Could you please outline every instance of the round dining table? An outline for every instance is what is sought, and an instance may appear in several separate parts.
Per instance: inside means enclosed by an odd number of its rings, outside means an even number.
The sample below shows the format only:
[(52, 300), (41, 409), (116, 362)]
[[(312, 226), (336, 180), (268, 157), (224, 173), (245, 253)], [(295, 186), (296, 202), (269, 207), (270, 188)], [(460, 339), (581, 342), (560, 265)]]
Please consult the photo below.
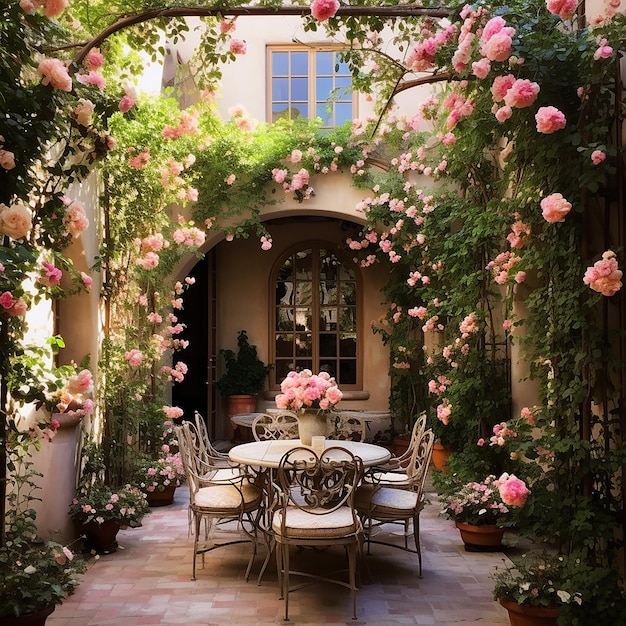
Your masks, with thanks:
[[(255, 467), (260, 467), (274, 469), (278, 468), (281, 460), (285, 453), (296, 447), (303, 446), (299, 439), (292, 440), (270, 440), (249, 442), (234, 446), (228, 453), (231, 460), (240, 464)], [(364, 467), (368, 467), (383, 464), (390, 459), (391, 453), (384, 447), (369, 443), (344, 440), (337, 440), (325, 439), (324, 444), (325, 448), (337, 446), (347, 449), (355, 456), (361, 457)]]

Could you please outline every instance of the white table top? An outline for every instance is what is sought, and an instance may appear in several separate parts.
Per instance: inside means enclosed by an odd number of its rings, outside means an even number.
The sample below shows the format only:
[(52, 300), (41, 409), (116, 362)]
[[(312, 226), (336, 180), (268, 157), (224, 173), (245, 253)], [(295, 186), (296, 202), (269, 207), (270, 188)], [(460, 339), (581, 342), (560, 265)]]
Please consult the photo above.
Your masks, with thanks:
[[(237, 445), (230, 450), (229, 455), (231, 460), (238, 463), (257, 467), (278, 468), (281, 459), (285, 453), (294, 448), (302, 445), (299, 439), (294, 440), (279, 440), (257, 441)], [(354, 455), (361, 458), (365, 467), (381, 464), (389, 460), (391, 453), (384, 447), (368, 443), (360, 442), (326, 439), (325, 447), (339, 446), (348, 450)]]

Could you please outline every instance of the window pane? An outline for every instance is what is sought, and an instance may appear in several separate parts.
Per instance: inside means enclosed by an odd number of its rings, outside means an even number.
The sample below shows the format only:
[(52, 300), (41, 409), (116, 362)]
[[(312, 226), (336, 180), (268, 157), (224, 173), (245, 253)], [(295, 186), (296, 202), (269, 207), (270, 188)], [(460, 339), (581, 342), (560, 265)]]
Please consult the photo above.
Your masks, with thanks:
[[(328, 372), (331, 376), (336, 377), (337, 373), (337, 363), (336, 359), (330, 359), (326, 359), (320, 360), (320, 366), (319, 370), (322, 371)], [(340, 383), (340, 381), (337, 382)]]
[(342, 307), (340, 313), (340, 331), (345, 332), (356, 331), (356, 307)]
[(341, 284), (341, 288), (340, 303), (343, 304), (356, 305), (356, 284), (353, 282), (345, 282)]
[(300, 252), (296, 255), (295, 262), (295, 268), (296, 278), (300, 280), (312, 280), (312, 265), (311, 260), (312, 250), (308, 249)]
[(308, 357), (312, 356), (312, 336), (308, 333), (297, 333), (295, 343), (295, 348), (296, 356), (299, 357), (308, 356)]
[(335, 334), (320, 334), (320, 357), (337, 357), (337, 343)]
[(306, 331), (311, 330), (311, 310), (307, 308), (297, 308), (296, 311), (296, 330), (302, 331)]
[(293, 345), (294, 335), (290, 333), (281, 333), (276, 336), (276, 357), (288, 357), (292, 356), (293, 352)]
[(316, 107), (316, 117), (322, 119), (322, 125), (327, 127), (332, 125), (332, 113), (329, 108), (326, 104), (318, 104)]
[(336, 74), (346, 75), (350, 75), (351, 77), (351, 73), (347, 62), (339, 60), (340, 55), (336, 53), (335, 62), (338, 66), (338, 68), (336, 72)]
[(356, 357), (356, 336), (353, 334), (348, 334), (340, 333), (340, 356), (345, 357)]
[(340, 126), (348, 121), (352, 121), (352, 103), (335, 103), (335, 125)]
[[(331, 98), (331, 93), (333, 89), (333, 83), (332, 78), (316, 78), (316, 92), (315, 97), (316, 101), (321, 102), (325, 102)], [(275, 96), (274, 99), (278, 99)]]
[(291, 76), (308, 76), (309, 71), (308, 68), (308, 52), (291, 52)]
[(293, 360), (277, 360), (275, 364), (275, 368), (276, 382), (280, 383), (294, 367), (294, 363)]
[(272, 52), (271, 56), (272, 70), (272, 76), (287, 76), (289, 72), (288, 71), (288, 52)]
[(313, 364), (311, 359), (297, 359), (296, 363), (296, 367), (298, 370), (307, 369), (313, 370)]
[(352, 267), (342, 263), (339, 265), (340, 275), (340, 280), (354, 280), (355, 278), (354, 270)]
[(351, 99), (350, 95), (352, 90), (351, 86), (352, 82), (350, 77), (337, 77), (335, 80), (335, 87), (337, 88), (336, 95), (337, 98), (342, 100)]
[(272, 102), (281, 101), (286, 102), (289, 98), (289, 82), (288, 78), (272, 78)]
[(289, 114), (289, 107), (284, 104), (272, 104), (272, 121), (274, 122), (281, 118), (285, 118), (290, 119)]
[(293, 303), (292, 299), (293, 287), (293, 283), (289, 282), (278, 281), (276, 284), (275, 301), (276, 305), (282, 304), (283, 305), (288, 305)]
[(309, 113), (308, 104), (293, 103), (290, 110), (291, 114), (291, 119), (295, 119), (301, 117), (308, 118)]
[(338, 383), (345, 385), (352, 385), (356, 384), (357, 380), (356, 373), (356, 360), (340, 360), (340, 371), (338, 377)]
[(290, 99), (293, 101), (304, 102), (308, 102), (308, 78), (291, 78), (291, 94)]
[(337, 304), (337, 292), (336, 283), (333, 281), (325, 281), (320, 283), (320, 300), (322, 304)]
[(328, 76), (334, 74), (334, 55), (333, 51), (316, 51), (316, 73), (318, 76), (323, 75)]
[(293, 330), (293, 320), (294, 316), (293, 309), (289, 308), (278, 308), (276, 315), (276, 331), (282, 331)]
[(296, 304), (301, 305), (311, 305), (312, 301), (312, 283), (299, 281), (296, 288)]
[(337, 318), (338, 312), (336, 308), (324, 307), (321, 312), (320, 319), (320, 331), (337, 331)]

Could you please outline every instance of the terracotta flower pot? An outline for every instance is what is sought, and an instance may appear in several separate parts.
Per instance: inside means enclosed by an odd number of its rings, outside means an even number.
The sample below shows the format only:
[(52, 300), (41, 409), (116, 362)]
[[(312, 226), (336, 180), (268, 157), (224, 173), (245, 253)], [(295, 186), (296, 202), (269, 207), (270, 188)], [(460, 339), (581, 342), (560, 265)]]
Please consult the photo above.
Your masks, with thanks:
[(121, 527), (120, 523), (116, 521), (106, 521), (101, 524), (92, 521), (82, 525), (82, 532), (85, 536), (85, 541), (88, 548), (94, 551), (98, 554), (108, 554), (116, 551), (118, 545), (116, 539), (117, 534)]
[(156, 490), (152, 492), (146, 492), (146, 498), (149, 506), (154, 507), (169, 505), (173, 503), (174, 495), (177, 485), (173, 483), (165, 487), (163, 491)]
[(440, 443), (435, 443), (433, 446), (432, 459), (432, 463), (436, 469), (447, 473), (451, 470), (447, 464), (447, 460), (452, 453), (453, 453), (453, 449), (448, 446), (445, 446)]
[(556, 607), (537, 607), (518, 604), (501, 598), (500, 603), (509, 613), (509, 618), (511, 626), (556, 626), (560, 613), (560, 608)]
[(49, 615), (54, 611), (56, 606), (54, 603), (35, 612), (24, 614), (18, 617), (10, 616), (0, 617), (0, 626), (44, 626)]
[(231, 395), (227, 397), (227, 412), (229, 417), (241, 413), (252, 413), (256, 411), (257, 395)]
[(474, 525), (455, 522), (456, 527), (459, 529), (466, 551), (482, 552), (497, 551), (501, 550), (501, 543), (505, 530), (494, 525)]

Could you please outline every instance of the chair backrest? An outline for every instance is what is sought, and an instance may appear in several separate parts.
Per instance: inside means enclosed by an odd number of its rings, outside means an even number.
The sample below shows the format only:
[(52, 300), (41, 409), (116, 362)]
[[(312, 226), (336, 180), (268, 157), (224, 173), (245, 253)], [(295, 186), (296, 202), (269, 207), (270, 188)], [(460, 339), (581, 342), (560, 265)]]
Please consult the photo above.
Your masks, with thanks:
[(431, 459), (435, 437), (434, 432), (430, 429), (425, 431), (413, 451), (409, 465), (407, 467), (407, 474), (411, 481), (411, 488), (419, 492), (423, 492), (426, 476)]
[(319, 457), (311, 448), (299, 447), (291, 450), (282, 457), (278, 470), (278, 479), (284, 498), (284, 506), (294, 506), (311, 514), (320, 515), (331, 513), (340, 507), (348, 505), (354, 510), (354, 493), (363, 476), (363, 461), (344, 448), (338, 447), (329, 447)]
[(186, 421), (181, 424), (175, 425), (174, 428), (178, 439), (179, 451), (191, 497), (192, 503), (194, 497), (200, 486), (201, 477), (203, 472), (201, 468), (203, 465), (201, 447), (199, 440), (199, 434), (195, 426), (190, 421)]
[(353, 414), (346, 414), (339, 412), (331, 415), (330, 421), (335, 423), (333, 429), (327, 436), (327, 439), (356, 441), (361, 442), (365, 440), (366, 431), (364, 421)]
[(198, 441), (200, 453), (203, 460), (207, 465), (213, 465), (217, 467), (228, 467), (232, 466), (227, 454), (220, 452), (213, 447), (205, 419), (198, 411), (195, 410), (193, 423), (197, 432)]
[(395, 458), (396, 463), (401, 467), (406, 467), (410, 464), (413, 452), (418, 445), (425, 431), (426, 427), (427, 416), (425, 412), (419, 415), (412, 428), (409, 444), (405, 452)]
[(286, 411), (284, 412), (273, 412), (270, 414), (262, 414), (257, 416), (252, 423), (252, 433), (256, 441), (271, 440), (299, 439), (298, 419), (293, 413)]

